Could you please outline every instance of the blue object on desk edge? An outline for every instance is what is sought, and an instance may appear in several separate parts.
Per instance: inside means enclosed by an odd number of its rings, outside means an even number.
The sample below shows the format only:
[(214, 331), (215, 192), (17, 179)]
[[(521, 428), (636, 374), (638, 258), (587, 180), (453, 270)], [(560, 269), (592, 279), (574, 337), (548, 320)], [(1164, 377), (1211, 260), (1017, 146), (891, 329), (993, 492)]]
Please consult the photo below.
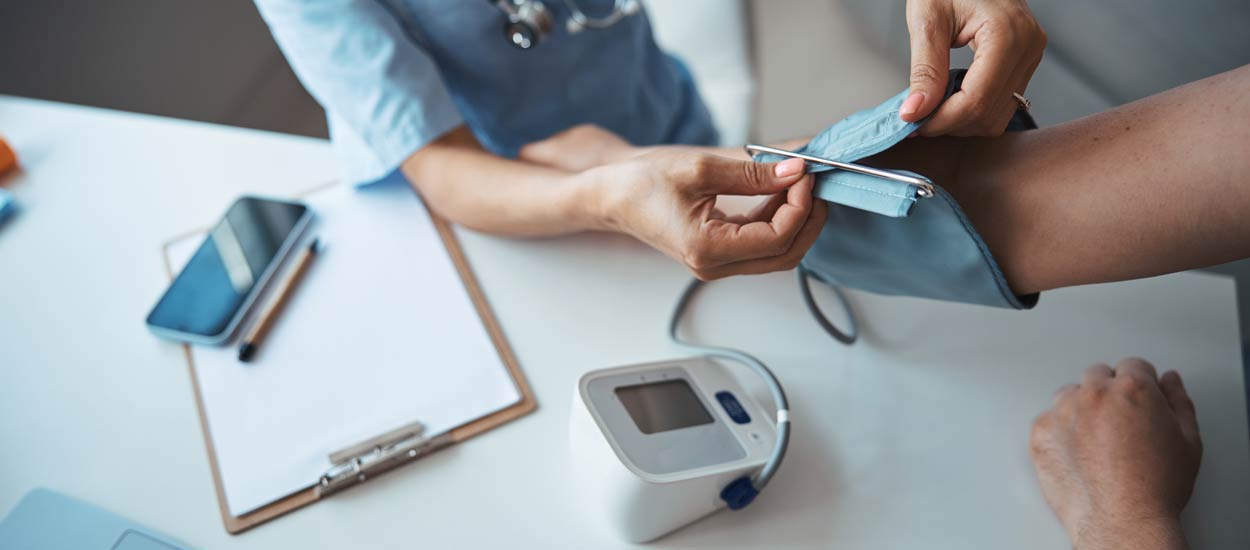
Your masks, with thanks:
[(117, 515), (74, 498), (45, 488), (35, 488), (27, 493), (0, 523), (0, 550), (19, 549), (128, 550), (182, 550), (188, 547), (180, 542)]
[(10, 193), (0, 188), (0, 223), (2, 223), (17, 210), (17, 203)]

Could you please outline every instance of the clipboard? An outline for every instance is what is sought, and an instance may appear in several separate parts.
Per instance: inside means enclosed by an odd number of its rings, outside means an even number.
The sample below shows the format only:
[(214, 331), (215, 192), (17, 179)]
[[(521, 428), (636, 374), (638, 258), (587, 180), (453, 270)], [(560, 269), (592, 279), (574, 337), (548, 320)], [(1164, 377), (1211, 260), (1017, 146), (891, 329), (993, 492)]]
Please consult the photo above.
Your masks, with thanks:
[[(201, 430), (214, 480), (214, 486), (224, 527), (231, 535), (240, 533), (361, 483), (451, 445), (461, 442), (532, 412), (538, 407), (535, 397), (487, 302), (449, 223), (427, 208), (413, 189), (409, 188), (412, 197), (427, 214), (486, 333), (520, 398), (510, 405), (436, 434), (427, 434), (417, 418), (409, 423), (343, 447), (329, 456), (333, 465), (318, 479), (310, 479), (307, 487), (240, 514), (234, 515), (229, 507), (219, 454), (210, 430), (209, 414), (204, 392), (197, 374), (194, 354), (190, 345), (183, 344), (183, 355), (187, 362)], [(172, 280), (175, 274), (171, 251), (176, 244), (202, 233), (203, 229), (188, 232), (170, 239), (161, 248), (167, 276)], [(296, 195), (298, 200), (343, 183), (332, 181)]]

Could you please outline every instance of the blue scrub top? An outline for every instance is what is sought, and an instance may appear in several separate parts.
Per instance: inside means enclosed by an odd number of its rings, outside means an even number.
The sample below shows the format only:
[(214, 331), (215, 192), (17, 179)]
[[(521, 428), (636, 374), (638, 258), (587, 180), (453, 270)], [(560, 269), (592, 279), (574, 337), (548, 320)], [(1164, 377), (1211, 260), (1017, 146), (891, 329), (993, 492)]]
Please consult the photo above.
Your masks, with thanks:
[[(344, 159), (347, 178), (357, 183), (377, 180), (393, 172), (412, 153), (453, 128), (466, 123), (487, 150), (512, 158), (522, 146), (578, 124), (592, 123), (613, 131), (635, 145), (674, 143), (714, 145), (717, 132), (686, 68), (676, 59), (663, 53), (655, 43), (645, 11), (625, 18), (611, 27), (568, 34), (564, 25), (570, 14), (563, 1), (544, 2), (556, 22), (550, 36), (531, 50), (519, 50), (504, 38), (505, 14), (486, 0), (256, 0), (257, 6), (299, 79), (326, 110), (333, 143)], [(592, 17), (611, 13), (614, 0), (575, 0), (581, 11)]]

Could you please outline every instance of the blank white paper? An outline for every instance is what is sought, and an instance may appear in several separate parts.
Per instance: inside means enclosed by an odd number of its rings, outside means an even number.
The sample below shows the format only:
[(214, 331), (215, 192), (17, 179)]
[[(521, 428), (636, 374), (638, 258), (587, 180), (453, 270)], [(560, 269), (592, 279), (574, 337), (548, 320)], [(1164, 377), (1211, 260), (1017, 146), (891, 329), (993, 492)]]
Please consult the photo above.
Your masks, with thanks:
[[(318, 216), (309, 234), (321, 237), (322, 248), (250, 364), (237, 362), (236, 347), (192, 347), (194, 366), (230, 514), (238, 516), (314, 484), (330, 465), (329, 453), (417, 420), (425, 423), (428, 435), (436, 435), (519, 402), (521, 396), (478, 315), (423, 205), (406, 185), (385, 184), (358, 190), (344, 184), (320, 191), (306, 200)], [(171, 264), (179, 271), (203, 240), (203, 234), (177, 241), (169, 250)]]

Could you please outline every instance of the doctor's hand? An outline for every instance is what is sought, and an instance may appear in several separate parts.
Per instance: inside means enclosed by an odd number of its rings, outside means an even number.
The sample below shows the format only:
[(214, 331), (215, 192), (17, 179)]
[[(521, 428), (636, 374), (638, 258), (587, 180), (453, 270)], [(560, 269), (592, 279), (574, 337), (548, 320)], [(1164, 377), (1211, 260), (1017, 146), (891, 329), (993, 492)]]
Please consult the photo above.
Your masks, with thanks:
[(1174, 371), (1157, 378), (1155, 368), (1142, 359), (1123, 359), (1113, 368), (1101, 363), (1087, 369), (1080, 384), (1064, 386), (1055, 395), (1053, 407), (1035, 419), (1030, 440), (1030, 451), (1044, 496), (1067, 531), (1074, 547), (1086, 550), (1121, 548), (1183, 548), (1185, 544), (1178, 517), (1190, 497), (1203, 453), (1194, 408), (1178, 374)]
[[(1012, 92), (1023, 94), (1042, 57), (1047, 38), (1024, 0), (908, 0), (906, 10), (911, 48), (910, 94), (900, 109), (900, 118), (912, 123), (934, 113), (918, 132), (922, 136), (953, 135), (958, 136), (996, 136), (1002, 134), (1019, 104)], [(974, 52), (974, 58), (960, 90), (942, 104), (948, 80), (951, 49), (970, 45)]]
[[(617, 163), (595, 167), (578, 175), (597, 189), (604, 228), (628, 233), (684, 264), (698, 279), (709, 280), (740, 274), (756, 274), (795, 268), (815, 241), (826, 219), (825, 202), (813, 199), (813, 178), (805, 174), (803, 160), (791, 160), (776, 164), (734, 160), (681, 147), (659, 147)], [(715, 207), (718, 195), (769, 196), (767, 200), (746, 215), (728, 216)]]

